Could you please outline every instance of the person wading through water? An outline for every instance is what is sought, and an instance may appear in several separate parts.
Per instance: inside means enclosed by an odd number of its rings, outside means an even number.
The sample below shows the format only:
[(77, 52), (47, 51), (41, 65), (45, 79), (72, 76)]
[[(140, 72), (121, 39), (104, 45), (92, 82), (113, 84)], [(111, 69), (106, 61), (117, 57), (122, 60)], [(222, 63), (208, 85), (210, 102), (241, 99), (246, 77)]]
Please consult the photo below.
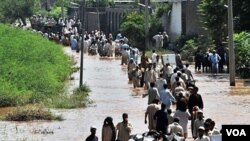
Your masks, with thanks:
[(128, 122), (128, 115), (127, 113), (123, 113), (122, 117), (123, 119), (123, 121), (117, 124), (116, 129), (117, 127), (118, 134), (117, 141), (128, 141), (131, 134), (132, 128), (132, 124)]
[(115, 126), (114, 126), (112, 117), (106, 117), (103, 124), (102, 133), (102, 141), (115, 141), (116, 137), (116, 131)]

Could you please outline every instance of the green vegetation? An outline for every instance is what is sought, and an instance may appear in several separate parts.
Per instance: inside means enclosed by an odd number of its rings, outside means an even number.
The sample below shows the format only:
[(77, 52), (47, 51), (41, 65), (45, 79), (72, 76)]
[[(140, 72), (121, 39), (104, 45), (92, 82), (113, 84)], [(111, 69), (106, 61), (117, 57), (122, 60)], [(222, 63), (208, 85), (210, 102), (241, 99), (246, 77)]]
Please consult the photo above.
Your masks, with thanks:
[(86, 1), (86, 2), (89, 8), (90, 7), (105, 7), (109, 5), (110, 4), (112, 4), (112, 1), (110, 0), (88, 0), (90, 1)]
[(42, 107), (33, 107), (29, 106), (27, 107), (17, 107), (15, 111), (11, 113), (8, 114), (5, 118), (5, 120), (10, 121), (24, 121), (41, 120), (59, 120), (59, 121), (63, 120), (61, 116), (57, 116), (53, 114), (53, 113), (48, 110), (46, 110)]
[[(90, 90), (86, 84), (74, 91), (72, 95), (66, 94), (65, 85), (69, 78), (69, 74), (76, 69), (70, 67), (74, 62), (67, 56), (63, 53), (62, 46), (43, 38), (38, 33), (37, 35), (28, 31), (4, 25), (0, 25), (0, 67), (0, 107), (13, 106), (20, 106), (22, 107), (28, 104), (35, 104), (37, 103), (46, 105), (47, 107), (60, 108), (77, 108), (84, 107), (89, 103), (88, 94)], [(18, 109), (17, 111), (10, 114), (5, 118), (8, 120), (40, 120), (38, 119), (51, 120), (58, 119), (42, 108), (28, 107), (22, 110)]]
[(90, 104), (90, 100), (87, 98), (88, 94), (90, 91), (89, 87), (85, 84), (79, 88), (76, 88), (73, 93), (72, 95), (61, 94), (61, 95), (53, 97), (48, 100), (47, 99), (47, 104), (49, 107), (56, 108), (70, 109), (75, 108), (79, 108), (86, 107), (89, 102)]
[(143, 14), (140, 14), (136, 12), (132, 12), (124, 18), (122, 23), (121, 26), (121, 32), (127, 37), (128, 37), (132, 45), (139, 47), (144, 46), (145, 36), (145, 19)]
[(236, 63), (236, 72), (243, 78), (250, 78), (250, 45), (250, 33), (244, 32), (237, 34), (234, 35), (235, 43)]
[(38, 9), (40, 2), (39, 0), (1, 0), (0, 11), (0, 22), (13, 23), (17, 20), (20, 19), (25, 26), (26, 24), (26, 18), (27, 18), (31, 17), (36, 10), (38, 10)]
[[(164, 49), (162, 48), (158, 49), (157, 48), (156, 53), (160, 56), (164, 54), (175, 54), (173, 51)], [(151, 58), (152, 54), (152, 50), (146, 50), (145, 55), (146, 56), (150, 58)]]
[(172, 3), (168, 2), (166, 3), (161, 3), (157, 5), (156, 10), (156, 16), (157, 18), (161, 18), (163, 15), (165, 13), (171, 10), (172, 8)]
[[(142, 13), (134, 12), (132, 12), (125, 16), (121, 24), (121, 32), (128, 38), (130, 42), (133, 46), (137, 47), (142, 50), (145, 46), (145, 15)], [(150, 15), (149, 18), (149, 39), (151, 39), (153, 35), (154, 35), (160, 31), (164, 30), (163, 29), (162, 27), (158, 22), (158, 21), (154, 16)]]
[(198, 47), (197, 42), (193, 39), (189, 39), (191, 40), (187, 40), (185, 44), (181, 50), (181, 56), (183, 60), (187, 60), (189, 58), (187, 57), (194, 56), (194, 54), (196, 51)]
[(208, 37), (204, 36), (192, 35), (181, 35), (176, 42), (175, 52), (180, 52), (183, 60), (185, 60), (189, 59), (190, 56), (194, 56), (196, 51), (199, 49), (200, 50), (204, 53), (212, 49), (215, 49), (215, 46), (212, 39)]
[[(62, 16), (62, 12), (61, 7), (59, 7), (55, 6), (54, 8), (53, 6), (49, 12), (49, 16), (53, 17), (58, 19), (59, 18)], [(68, 8), (64, 7), (64, 15), (68, 15), (65, 13), (67, 13), (67, 9)]]
[(176, 40), (175, 45), (175, 52), (181, 52), (182, 49), (188, 40), (196, 40), (198, 37), (198, 35), (194, 34), (195, 35), (191, 34), (193, 35), (182, 35)]
[(201, 21), (202, 21), (204, 25), (204, 29), (209, 31), (210, 36), (211, 36), (214, 41), (214, 43), (218, 48), (222, 43), (222, 42), (226, 40), (227, 34), (228, 33), (225, 33), (226, 26), (225, 25), (227, 22), (227, 9), (224, 5), (226, 4), (226, 0), (205, 0), (201, 1), (198, 7), (198, 10), (201, 16)]
[(234, 18), (234, 30), (237, 32), (246, 31), (250, 31), (250, 19), (249, 21), (250, 13), (250, 1), (248, 0), (234, 0), (232, 1), (233, 3), (233, 10), (234, 14), (233, 12)]
[(70, 68), (69, 58), (65, 56), (62, 47), (58, 45), (47, 40), (42, 38), (40, 35), (35, 35), (26, 31), (9, 27), (4, 25), (0, 25), (0, 61), (0, 84), (1, 82), (0, 91), (0, 106), (12, 106), (19, 105), (36, 102), (41, 102), (44, 98), (59, 94), (64, 86), (67, 78), (69, 76)]

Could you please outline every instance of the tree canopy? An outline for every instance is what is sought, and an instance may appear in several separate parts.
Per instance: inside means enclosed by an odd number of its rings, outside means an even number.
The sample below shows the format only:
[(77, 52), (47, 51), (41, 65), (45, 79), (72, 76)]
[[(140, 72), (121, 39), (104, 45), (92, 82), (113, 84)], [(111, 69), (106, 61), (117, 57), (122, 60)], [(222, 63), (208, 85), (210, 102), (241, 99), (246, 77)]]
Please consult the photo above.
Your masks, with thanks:
[(234, 23), (234, 28), (237, 32), (244, 31), (250, 31), (250, 19), (249, 21), (250, 13), (250, 1), (248, 0), (233, 0), (233, 8), (235, 24)]
[(224, 5), (226, 4), (226, 0), (202, 0), (198, 7), (198, 10), (201, 16), (201, 19), (204, 24), (204, 29), (207, 30), (208, 30), (212, 37), (215, 42), (215, 45), (218, 47), (222, 43), (225, 31), (226, 26), (225, 26), (227, 19), (227, 9)]
[[(134, 12), (132, 12), (125, 17), (124, 18), (121, 24), (121, 31), (125, 36), (129, 38), (131, 44), (141, 49), (144, 49), (145, 43), (145, 15), (142, 13)], [(149, 18), (149, 35), (148, 33), (149, 38), (152, 38), (156, 33), (164, 31), (163, 30), (161, 23), (160, 25), (157, 18), (154, 17), (156, 16), (150, 15)]]
[(0, 11), (1, 18), (1, 22), (5, 22), (12, 23), (16, 21), (17, 19), (21, 19), (21, 20), (25, 26), (26, 24), (25, 18), (28, 18), (32, 16), (36, 9), (38, 4), (40, 3), (40, 0), (1, 0)]

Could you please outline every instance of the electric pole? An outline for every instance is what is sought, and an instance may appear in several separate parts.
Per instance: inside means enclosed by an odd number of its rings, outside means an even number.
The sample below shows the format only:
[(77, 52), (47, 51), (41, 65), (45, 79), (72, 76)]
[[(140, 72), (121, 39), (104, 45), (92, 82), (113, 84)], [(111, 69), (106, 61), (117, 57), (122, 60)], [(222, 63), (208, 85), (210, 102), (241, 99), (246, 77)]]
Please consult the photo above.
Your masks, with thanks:
[(148, 19), (149, 12), (148, 7), (149, 3), (148, 5), (148, 0), (145, 0), (145, 48), (144, 52), (149, 46), (149, 41), (148, 37), (149, 27), (149, 17)]
[(85, 11), (84, 13), (85, 9), (85, 0), (82, 1), (81, 12), (81, 17), (82, 21), (81, 19), (82, 22), (81, 27), (82, 31), (80, 32), (82, 32), (81, 43), (80, 56), (81, 54), (80, 61), (80, 82), (79, 86), (80, 88), (83, 84), (83, 56), (84, 52), (83, 54), (84, 48), (84, 39), (85, 23)]
[(233, 15), (232, 0), (228, 0), (228, 28), (229, 44), (229, 66), (230, 82), (230, 86), (235, 86), (235, 56), (234, 47), (233, 32), (234, 34), (233, 27), (234, 27), (233, 24)]

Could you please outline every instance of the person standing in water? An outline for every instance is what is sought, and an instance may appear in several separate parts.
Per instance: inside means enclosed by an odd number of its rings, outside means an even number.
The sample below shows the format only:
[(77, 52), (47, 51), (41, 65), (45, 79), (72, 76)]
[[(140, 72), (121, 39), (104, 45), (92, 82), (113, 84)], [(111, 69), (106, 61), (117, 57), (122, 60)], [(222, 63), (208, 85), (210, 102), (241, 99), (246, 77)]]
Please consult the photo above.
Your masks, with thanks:
[(117, 141), (128, 141), (132, 130), (132, 125), (133, 124), (129, 123), (128, 119), (128, 115), (127, 113), (123, 113), (122, 117), (123, 119), (123, 121), (117, 124), (116, 129), (117, 127), (118, 134)]

